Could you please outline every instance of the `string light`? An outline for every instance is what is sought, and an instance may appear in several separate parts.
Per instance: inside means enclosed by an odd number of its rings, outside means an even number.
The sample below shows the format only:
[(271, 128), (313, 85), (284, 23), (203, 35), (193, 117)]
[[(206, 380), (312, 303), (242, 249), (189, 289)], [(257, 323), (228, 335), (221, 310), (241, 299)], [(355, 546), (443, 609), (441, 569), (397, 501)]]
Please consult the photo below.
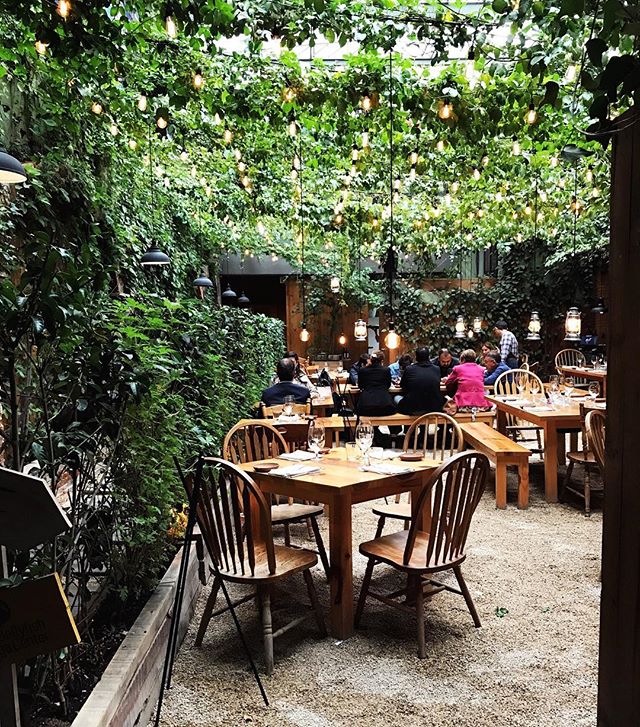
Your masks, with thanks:
[(577, 69), (576, 65), (572, 64), (568, 66), (565, 76), (565, 80), (569, 83), (573, 83), (576, 79), (577, 75)]
[(587, 170), (586, 173), (586, 179), (587, 183), (592, 183), (594, 178), (593, 170), (593, 166), (590, 165)]
[(521, 153), (521, 147), (519, 141), (515, 138), (514, 137), (512, 148), (512, 152), (513, 156), (519, 156)]
[(358, 161), (359, 156), (359, 152), (357, 147), (354, 143), (352, 149), (351, 158), (353, 162)]
[(159, 113), (156, 120), (157, 127), (162, 130), (166, 129), (168, 125), (168, 119), (161, 113)]
[(453, 194), (456, 194), (458, 192), (459, 188), (459, 182), (455, 181), (451, 183), (451, 190)]
[(410, 170), (409, 177), (410, 181), (415, 181), (416, 177), (416, 167), (414, 166), (412, 166)]
[(532, 208), (530, 204), (528, 202), (524, 208), (524, 211), (525, 215), (530, 216), (532, 213)]
[(453, 111), (453, 107), (451, 101), (447, 99), (445, 99), (438, 110), (438, 114), (439, 118), (443, 120), (447, 120), (451, 118)]
[(56, 11), (60, 17), (64, 19), (68, 18), (71, 12), (71, 3), (67, 0), (58, 0), (56, 7)]
[(363, 148), (364, 149), (368, 148), (370, 144), (369, 133), (368, 131), (363, 131), (361, 135), (361, 144)]
[(222, 120), (219, 113), (217, 111), (214, 115), (213, 119), (213, 123), (215, 126), (219, 126), (222, 124)]
[(596, 198), (600, 196), (600, 191), (598, 187), (594, 187), (591, 194), (593, 198)]
[(550, 166), (551, 168), (555, 168), (558, 166), (559, 162), (559, 160), (557, 156), (552, 156), (550, 159)]
[(469, 51), (467, 60), (465, 63), (465, 69), (464, 74), (471, 89), (475, 87), (478, 78), (478, 74), (475, 69), (475, 53), (473, 47)]
[(410, 164), (414, 166), (417, 164), (418, 160), (418, 154), (417, 150), (415, 150), (411, 152), (410, 157)]
[(242, 159), (242, 155), (241, 151), (237, 148), (236, 147), (233, 151), (234, 157), (236, 161), (240, 161)]
[(195, 73), (193, 77), (192, 82), (194, 89), (198, 91), (204, 88), (205, 80), (200, 69), (198, 69)]
[(344, 347), (347, 343), (347, 339), (343, 332), (339, 337), (338, 340), (339, 345)]
[(289, 122), (287, 128), (288, 133), (291, 138), (296, 137), (298, 132), (298, 126), (294, 116)]
[(283, 95), (285, 102), (290, 103), (295, 99), (296, 95), (296, 94), (295, 90), (291, 87), (287, 87), (284, 92)]
[(45, 42), (40, 40), (36, 40), (34, 45), (35, 45), (36, 52), (41, 56), (45, 55), (49, 44)]
[(223, 139), (225, 144), (230, 144), (233, 139), (233, 132), (229, 129), (227, 127), (224, 131), (223, 135)]
[(117, 125), (114, 123), (113, 122), (110, 126), (110, 132), (113, 137), (115, 137), (118, 135), (119, 131)]
[(137, 143), (135, 139), (129, 139), (128, 144), (129, 149), (133, 151), (137, 148)]
[(94, 101), (91, 106), (91, 110), (94, 114), (98, 115), (102, 114), (103, 110), (102, 106), (98, 101)]
[(148, 100), (145, 94), (140, 94), (138, 98), (137, 105), (138, 109), (142, 112), (146, 111), (148, 103)]
[(300, 341), (304, 343), (308, 342), (310, 338), (310, 334), (306, 327), (306, 325), (303, 321), (302, 326), (302, 328), (299, 335)]
[(164, 23), (166, 32), (168, 37), (172, 39), (176, 38), (177, 34), (177, 27), (174, 19), (172, 15), (172, 8), (169, 4), (166, 9), (165, 15), (165, 19)]
[(251, 186), (251, 181), (248, 175), (244, 174), (241, 179), (241, 182), (244, 188), (247, 189)]
[(479, 169), (475, 167), (472, 172), (472, 176), (475, 181), (479, 181), (481, 177), (481, 173)]
[(482, 165), (485, 167), (489, 164), (489, 158), (487, 154), (484, 154), (481, 160)]
[(502, 202), (503, 200), (504, 199), (501, 191), (497, 191), (495, 195), (495, 200), (498, 202)]
[(525, 120), (527, 124), (532, 125), (536, 123), (538, 116), (537, 112), (533, 103), (530, 103), (527, 112), (525, 116)]
[(440, 139), (436, 144), (436, 147), (437, 151), (441, 152), (444, 151), (445, 147), (445, 143), (444, 141)]
[(372, 103), (371, 98), (367, 95), (366, 95), (361, 98), (360, 105), (363, 111), (368, 112), (370, 111), (372, 107)]

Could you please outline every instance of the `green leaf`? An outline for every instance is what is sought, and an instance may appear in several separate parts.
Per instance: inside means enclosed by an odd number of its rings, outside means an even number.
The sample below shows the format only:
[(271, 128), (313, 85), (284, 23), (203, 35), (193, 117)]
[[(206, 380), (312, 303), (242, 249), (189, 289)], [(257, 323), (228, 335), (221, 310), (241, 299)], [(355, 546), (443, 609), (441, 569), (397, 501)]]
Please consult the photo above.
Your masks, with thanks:
[(560, 8), (559, 18), (565, 15), (575, 16), (573, 15), (580, 15), (584, 13), (585, 5), (584, 0), (562, 0)]

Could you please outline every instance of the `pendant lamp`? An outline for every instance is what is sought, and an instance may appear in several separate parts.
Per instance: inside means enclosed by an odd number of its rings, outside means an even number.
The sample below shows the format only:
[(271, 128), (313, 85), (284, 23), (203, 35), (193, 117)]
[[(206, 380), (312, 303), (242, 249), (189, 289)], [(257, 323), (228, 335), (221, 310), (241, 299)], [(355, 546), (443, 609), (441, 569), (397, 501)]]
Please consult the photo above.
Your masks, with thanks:
[(243, 307), (247, 307), (250, 303), (250, 300), (245, 293), (243, 289), (240, 295), (237, 300), (239, 306)]
[(541, 322), (537, 311), (532, 311), (530, 321), (528, 325), (528, 332), (525, 340), (533, 341), (537, 341), (541, 340), (540, 338)]
[(476, 316), (473, 320), (473, 333), (478, 334), (482, 332), (482, 325), (483, 321), (481, 317)]
[(15, 184), (24, 182), (27, 178), (26, 172), (23, 166), (16, 158), (4, 151), (0, 150), (0, 184)]
[(461, 314), (457, 318), (455, 325), (455, 329), (454, 338), (459, 339), (464, 339), (466, 336), (466, 326), (464, 318)]
[(354, 339), (361, 342), (367, 340), (367, 324), (361, 317), (354, 323)]
[(233, 305), (237, 299), (237, 295), (228, 282), (226, 289), (222, 292), (221, 297), (223, 304), (229, 305)]
[(571, 307), (567, 313), (565, 321), (565, 336), (564, 340), (570, 342), (579, 342), (581, 339), (581, 315), (579, 309), (576, 307)]
[(341, 333), (341, 334), (338, 339), (338, 343), (339, 345), (344, 347), (347, 343), (347, 339), (344, 333)]
[(208, 277), (203, 273), (193, 281), (192, 286), (202, 288), (209, 287), (213, 287), (213, 283), (209, 277)]
[[(141, 259), (141, 266), (148, 267), (164, 266), (170, 264), (170, 259), (156, 244), (151, 243), (148, 249), (143, 255)], [(155, 212), (155, 190), (153, 160), (153, 152), (151, 128), (151, 124), (149, 122), (149, 131), (148, 135), (149, 139), (149, 174), (150, 192), (152, 213)], [(153, 236), (153, 224), (150, 231)]]

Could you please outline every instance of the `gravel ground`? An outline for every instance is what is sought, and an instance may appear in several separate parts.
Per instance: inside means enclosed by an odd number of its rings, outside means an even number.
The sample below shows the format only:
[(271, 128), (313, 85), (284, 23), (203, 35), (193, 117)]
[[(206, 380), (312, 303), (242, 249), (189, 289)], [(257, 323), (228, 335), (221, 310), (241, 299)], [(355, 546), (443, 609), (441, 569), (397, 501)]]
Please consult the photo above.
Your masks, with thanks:
[[(173, 686), (165, 701), (161, 723), (167, 727), (201, 727), (251, 725), (262, 727), (369, 727), (379, 725), (441, 727), (578, 727), (596, 724), (597, 652), (600, 584), (601, 510), (585, 519), (580, 500), (549, 506), (543, 500), (541, 464), (532, 464), (532, 502), (526, 512), (515, 509), (515, 479), (510, 475), (509, 509), (496, 511), (491, 485), (474, 516), (467, 545), (468, 558), (463, 569), (483, 625), (476, 630), (461, 596), (440, 593), (426, 604), (427, 660), (417, 659), (414, 622), (409, 616), (369, 600), (360, 630), (351, 640), (319, 639), (312, 619), (275, 641), (275, 671), (272, 678), (262, 677), (272, 706), (264, 707), (228, 612), (212, 621), (201, 649), (193, 648), (194, 635), (209, 588), (204, 590), (193, 622), (177, 659)], [(358, 594), (366, 562), (357, 552), (357, 544), (374, 536), (376, 520), (368, 503), (354, 508), (355, 587)], [(261, 634), (254, 605), (248, 602), (237, 610), (260, 669), (262, 668)], [(291, 598), (305, 599), (302, 577), (295, 577), (286, 596), (274, 605), (274, 624), (296, 610)], [(393, 588), (400, 580), (398, 574), (382, 565), (374, 570), (374, 581)], [(327, 605), (328, 591), (323, 571), (317, 566), (312, 573), (323, 604)], [(298, 540), (306, 538), (306, 529), (298, 530)], [(322, 523), (324, 538), (328, 539), (326, 523)], [(395, 527), (388, 521), (385, 533)]]

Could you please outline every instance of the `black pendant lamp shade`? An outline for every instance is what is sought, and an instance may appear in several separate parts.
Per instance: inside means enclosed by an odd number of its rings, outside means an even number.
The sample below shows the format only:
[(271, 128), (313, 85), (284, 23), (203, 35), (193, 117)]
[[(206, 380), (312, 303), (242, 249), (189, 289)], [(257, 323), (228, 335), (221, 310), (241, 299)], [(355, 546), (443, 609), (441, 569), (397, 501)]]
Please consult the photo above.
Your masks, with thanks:
[(157, 266), (162, 266), (170, 264), (170, 260), (168, 256), (160, 250), (160, 248), (154, 245), (151, 245), (141, 258), (141, 264), (148, 267)]
[(222, 302), (225, 304), (230, 305), (237, 301), (237, 294), (231, 288), (228, 282), (225, 291), (221, 294)]
[(193, 282), (193, 287), (213, 287), (213, 283), (210, 278), (203, 274), (196, 278)]
[(239, 306), (245, 307), (249, 305), (250, 303), (250, 299), (248, 298), (243, 290), (237, 300)]
[(14, 157), (4, 151), (0, 150), (0, 183), (5, 184), (15, 184), (24, 182), (27, 178), (26, 172), (22, 164)]
[(596, 303), (592, 308), (592, 312), (599, 314), (603, 314), (608, 312), (608, 310), (603, 297), (599, 297)]

